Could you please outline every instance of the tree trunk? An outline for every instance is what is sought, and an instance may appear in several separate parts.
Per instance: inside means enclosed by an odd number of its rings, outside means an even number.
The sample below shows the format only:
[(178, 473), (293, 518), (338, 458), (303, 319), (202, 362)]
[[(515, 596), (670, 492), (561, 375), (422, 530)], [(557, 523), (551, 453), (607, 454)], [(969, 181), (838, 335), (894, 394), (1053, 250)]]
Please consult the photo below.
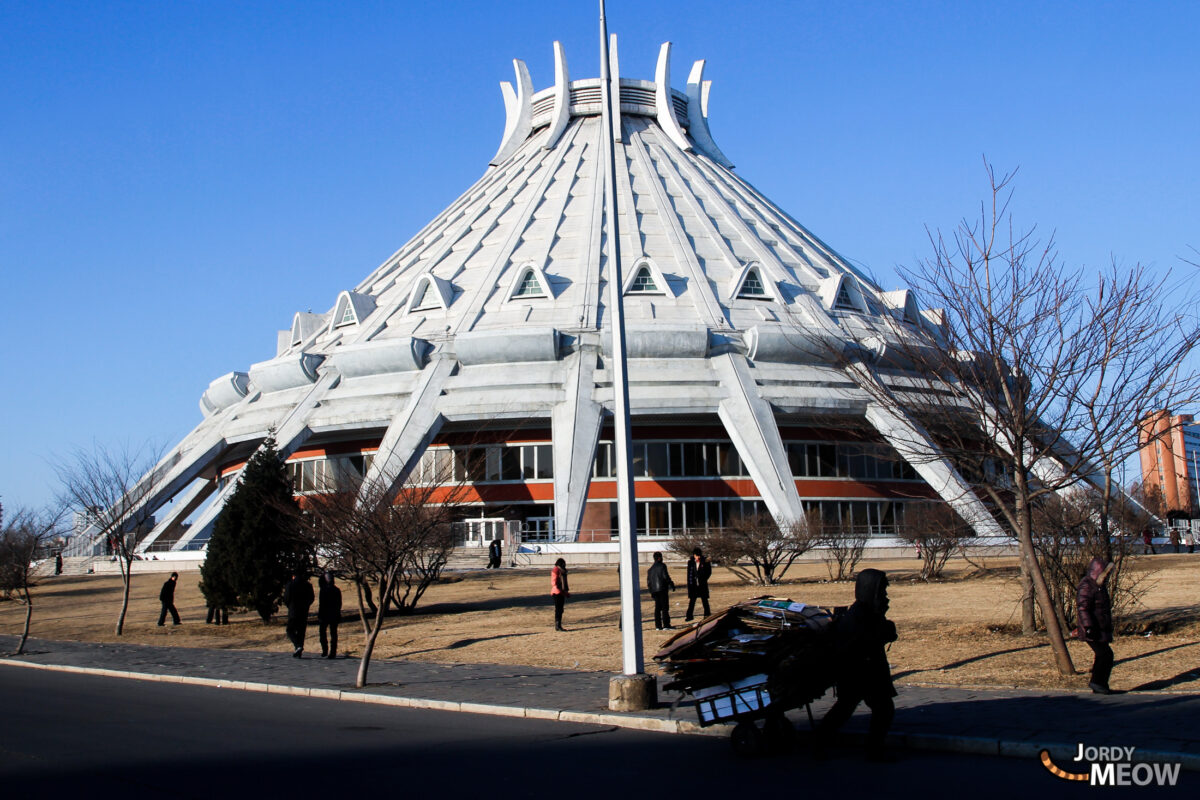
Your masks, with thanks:
[(119, 558), (122, 565), (123, 589), (122, 604), (121, 609), (117, 623), (115, 633), (119, 636), (123, 634), (123, 626), (126, 618), (129, 602), (131, 579), (131, 569), (132, 559), (126, 559), (122, 554)]
[(16, 655), (22, 655), (29, 635), (31, 623), (32, 609), (32, 601), (27, 586), (24, 590), (25, 598), (26, 612), (23, 631), (16, 651)]
[(361, 622), (363, 629), (364, 637), (369, 636), (370, 630), (367, 621), (367, 613), (365, 605), (363, 587), (361, 582), (355, 579), (356, 591)]
[(1031, 636), (1036, 634), (1035, 594), (1029, 558), (1026, 554), (1024, 544), (1020, 543), (1020, 552), (1021, 619), (1022, 635)]
[(374, 647), (385, 621), (394, 576), (389, 575), (381, 579), (379, 587), (379, 598), (378, 611), (366, 640), (356, 679), (356, 688), (363, 688), (366, 684), (368, 670)]
[[(1032, 539), (1032, 507), (1019, 496), (1016, 509), (1019, 528), (1017, 533), (1024, 561), (1027, 565), (1037, 603), (1046, 626), (1046, 632), (1056, 665), (1062, 676), (1075, 675), (1075, 669), (1063, 636), (1063, 631), (1043, 573), (1037, 561), (1036, 554)], [(1018, 480), (1018, 494), (1024, 489)]]

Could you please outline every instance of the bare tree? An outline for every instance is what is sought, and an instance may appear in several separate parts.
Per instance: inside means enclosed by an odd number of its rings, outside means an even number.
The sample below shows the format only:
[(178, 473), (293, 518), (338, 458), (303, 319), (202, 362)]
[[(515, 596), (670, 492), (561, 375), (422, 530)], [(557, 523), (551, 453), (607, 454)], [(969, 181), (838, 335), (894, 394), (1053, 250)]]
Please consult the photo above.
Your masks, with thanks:
[(865, 529), (835, 520), (822, 520), (814, 513), (810, 513), (811, 528), (815, 533), (816, 540), (822, 551), (822, 558), (825, 563), (831, 579), (837, 581), (849, 579), (854, 573), (864, 553), (868, 537)]
[(0, 590), (6, 597), (15, 599), (25, 605), (26, 611), (23, 629), (15, 654), (23, 654), (30, 630), (33, 608), (31, 589), (35, 581), (36, 558), (48, 555), (44, 550), (45, 544), (58, 533), (62, 516), (61, 512), (34, 512), (20, 508), (6, 519), (0, 506)]
[(964, 544), (974, 536), (973, 532), (961, 517), (950, 507), (943, 503), (912, 503), (906, 507), (903, 523), (900, 530), (900, 538), (914, 545), (918, 550), (922, 563), (920, 574), (921, 579), (927, 581), (940, 578), (949, 558), (963, 549)]
[(809, 550), (814, 544), (808, 525), (802, 521), (781, 527), (769, 514), (750, 514), (731, 520), (727, 527), (690, 531), (672, 542), (672, 551), (690, 557), (695, 546), (705, 550), (712, 562), (728, 569), (745, 582), (761, 585), (771, 585), (779, 582), (796, 559)]
[[(1140, 430), (1149, 412), (1165, 411), (1160, 405), (1185, 406), (1200, 400), (1200, 373), (1189, 367), (1189, 361), (1200, 345), (1200, 329), (1194, 309), (1198, 298), (1189, 285), (1173, 286), (1170, 272), (1156, 277), (1140, 264), (1122, 271), (1115, 263), (1097, 277), (1095, 287), (1083, 296), (1086, 325), (1081, 336), (1088, 348), (1083, 368), (1065, 376), (1066, 391), (1072, 414), (1067, 423), (1077, 447), (1095, 468), (1089, 480), (1097, 492), (1090, 494), (1097, 506), (1099, 534), (1103, 543), (1111, 542), (1110, 518), (1131, 499), (1121, 490), (1120, 469), (1140, 446), (1140, 437), (1130, 433)], [(1160, 414), (1156, 437), (1170, 432), (1170, 416)], [(1111, 561), (1116, 555), (1107, 543), (1103, 554)]]
[(122, 634), (129, 603), (132, 569), (137, 541), (149, 531), (154, 515), (149, 499), (158, 491), (166, 467), (160, 463), (161, 451), (147, 446), (136, 448), (126, 446), (116, 449), (96, 446), (92, 451), (76, 450), (71, 457), (55, 466), (62, 489), (62, 506), (74, 511), (87, 527), (75, 535), (87, 535), (103, 544), (118, 562), (123, 582), (122, 603), (115, 630), (117, 636)]
[[(456, 542), (452, 525), (465, 498), (465, 484), (448, 473), (442, 481), (426, 474), (427, 483), (410, 480), (393, 489), (390, 481), (367, 482), (347, 479), (337, 490), (307, 497), (301, 525), (312, 541), (316, 553), (332, 568), (354, 577), (358, 583), (359, 611), (366, 635), (355, 686), (366, 686), (370, 660), (391, 608), (410, 613), (430, 584), (437, 580)], [(367, 599), (376, 609), (369, 625)]]
[(1113, 567), (1105, 583), (1110, 595), (1114, 617), (1119, 618), (1137, 606), (1148, 587), (1148, 572), (1132, 572), (1134, 537), (1121, 535), (1121, 531), (1132, 522), (1139, 531), (1145, 522), (1139, 506), (1127, 503), (1106, 513), (1102, 488), (1082, 487), (1046, 499), (1037, 506), (1034, 521), (1035, 546), (1041, 566), (1047, 578), (1055, 608), (1065, 629), (1074, 628), (1077, 605), (1076, 590), (1092, 559), (1098, 557), (1111, 562)]
[(941, 319), (918, 330), (896, 323), (894, 344), (908, 365), (903, 383), (887, 380), (884, 363), (849, 365), (876, 401), (902, 410), (923, 425), (940, 448), (935, 457), (946, 458), (1019, 542), (1022, 572), (1022, 630), (1031, 635), (1036, 629), (1035, 605), (1040, 609), (1057, 666), (1061, 674), (1075, 674), (1050, 589), (1036, 556), (1033, 517), (1039, 503), (1085, 480), (1110, 486), (1112, 471), (1128, 451), (1129, 421), (1148, 406), (1157, 387), (1172, 390), (1188, 382), (1149, 376), (1162, 357), (1178, 358), (1190, 352), (1197, 340), (1180, 315), (1156, 313), (1162, 289), (1137, 268), (1127, 276), (1115, 269), (1092, 287), (1085, 270), (1064, 267), (1051, 240), (1038, 240), (1033, 229), (1017, 231), (1009, 211), (1011, 174), (999, 178), (988, 164), (990, 198), (975, 221), (964, 220), (949, 237), (931, 233), (933, 256), (903, 274), (927, 307), (942, 310)]

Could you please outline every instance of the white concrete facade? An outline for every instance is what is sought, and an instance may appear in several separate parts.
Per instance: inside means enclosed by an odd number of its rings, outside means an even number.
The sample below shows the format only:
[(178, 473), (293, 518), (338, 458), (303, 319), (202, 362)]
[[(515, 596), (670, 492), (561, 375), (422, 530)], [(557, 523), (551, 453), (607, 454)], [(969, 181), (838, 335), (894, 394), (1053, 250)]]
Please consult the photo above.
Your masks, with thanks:
[[(273, 429), (280, 451), (298, 461), (312, 453), (372, 458), (367, 474), (399, 483), (420, 465), (424, 452), (458, 438), (497, 443), (541, 442), (553, 448), (551, 467), (523, 455), (521, 476), (495, 479), (508, 487), (491, 506), (533, 502), (560, 533), (587, 530), (591, 501), (606, 502), (598, 465), (613, 404), (604, 288), (609, 275), (598, 79), (570, 80), (565, 52), (554, 43), (555, 85), (535, 93), (525, 64), (515, 61), (516, 86), (502, 85), (507, 118), (499, 150), (479, 180), (363, 280), (330, 298), (326, 314), (299, 313), (263, 338), (278, 343), (275, 357), (216, 378), (202, 396), (203, 422), (164, 459), (165, 480), (148, 502), (157, 508), (180, 496), (141, 547), (201, 548), (233, 483), (229, 478)], [(877, 412), (858, 375), (845, 367), (848, 353), (872, 361), (873, 374), (886, 384), (903, 370), (854, 342), (889, 342), (935, 328), (908, 292), (884, 292), (732, 170), (709, 130), (704, 62), (694, 64), (684, 93), (670, 87), (670, 44), (661, 49), (654, 82), (613, 76), (619, 86), (616, 167), (628, 343), (631, 409), (636, 440), (696, 442), (711, 486), (646, 480), (660, 502), (753, 500), (782, 522), (801, 518), (810, 500), (907, 500), (940, 494), (979, 522), (981, 533), (996, 534), (968, 498), (964, 485), (901, 418)], [(910, 458), (921, 477), (830, 475), (821, 441), (838, 442), (841, 430), (852, 443), (871, 439)], [(802, 477), (795, 470), (808, 441), (823, 465)], [(714, 463), (728, 443), (737, 452), (737, 473)], [(491, 513), (481, 493), (481, 517)]]

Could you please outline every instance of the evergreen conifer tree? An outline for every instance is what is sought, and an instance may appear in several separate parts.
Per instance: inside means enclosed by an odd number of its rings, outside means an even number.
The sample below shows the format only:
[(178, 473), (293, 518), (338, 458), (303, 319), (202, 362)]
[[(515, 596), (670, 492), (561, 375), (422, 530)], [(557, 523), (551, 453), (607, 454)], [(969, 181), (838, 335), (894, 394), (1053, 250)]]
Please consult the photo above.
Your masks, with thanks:
[(274, 439), (269, 437), (247, 463), (233, 491), (215, 522), (201, 574), (201, 588), (208, 600), (219, 606), (233, 606), (256, 611), (265, 622), (278, 610), (283, 591), (294, 569), (304, 567), (307, 553), (296, 531), (298, 512), (293, 495), (293, 487), (285, 465), (275, 449)]

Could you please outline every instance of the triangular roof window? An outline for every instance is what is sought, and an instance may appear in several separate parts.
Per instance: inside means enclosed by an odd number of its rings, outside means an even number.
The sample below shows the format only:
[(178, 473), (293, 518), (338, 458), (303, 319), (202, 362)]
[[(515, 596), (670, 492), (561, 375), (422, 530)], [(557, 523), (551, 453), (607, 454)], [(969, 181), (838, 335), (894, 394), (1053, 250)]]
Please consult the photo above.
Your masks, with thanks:
[(513, 297), (537, 297), (544, 296), (544, 291), (536, 276), (535, 272), (531, 269), (527, 269), (524, 273), (516, 289), (513, 293)]
[(350, 291), (342, 291), (339, 296), (331, 317), (330, 333), (335, 328), (358, 324), (367, 318), (375, 308), (375, 300), (372, 296)]
[(655, 293), (660, 291), (648, 266), (643, 265), (639, 268), (632, 281), (629, 288), (629, 293)]
[(855, 302), (847, 282), (843, 281), (839, 287), (834, 304), (834, 309), (853, 310), (858, 310), (858, 306)]
[(418, 287), (417, 292), (410, 307), (415, 310), (427, 308), (428, 298), (430, 287), (429, 281), (422, 281)]
[(759, 273), (757, 269), (753, 269), (748, 272), (746, 277), (742, 284), (741, 290), (738, 297), (763, 297), (767, 294)]
[(416, 277), (407, 307), (408, 312), (430, 310), (439, 308), (448, 309), (453, 293), (452, 284), (428, 272)]
[(642, 255), (634, 261), (630, 269), (624, 272), (623, 290), (625, 294), (655, 294), (674, 297), (674, 292), (662, 272), (652, 259)]

